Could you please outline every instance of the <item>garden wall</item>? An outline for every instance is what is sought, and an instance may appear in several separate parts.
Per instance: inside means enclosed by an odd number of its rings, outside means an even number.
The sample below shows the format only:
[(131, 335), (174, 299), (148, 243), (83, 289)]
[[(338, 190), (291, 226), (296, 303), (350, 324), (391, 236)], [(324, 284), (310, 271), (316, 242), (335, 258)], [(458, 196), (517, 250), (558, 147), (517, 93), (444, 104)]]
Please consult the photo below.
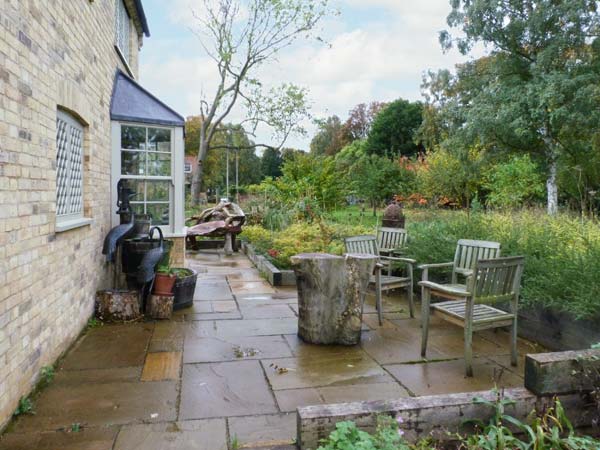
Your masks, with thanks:
[(264, 275), (267, 280), (273, 286), (296, 286), (296, 278), (293, 270), (281, 270), (276, 267), (265, 257), (263, 255), (257, 254), (252, 245), (245, 242), (241, 244), (243, 251), (258, 269), (260, 273)]
[[(491, 419), (493, 412), (489, 406), (473, 403), (474, 396), (493, 402), (498, 395), (492, 391), (476, 392), (376, 401), (302, 407), (298, 409), (298, 442), (301, 450), (316, 450), (320, 440), (326, 438), (334, 429), (337, 422), (350, 420), (355, 422), (359, 428), (371, 432), (375, 430), (378, 415), (389, 415), (403, 418), (401, 426), (407, 440), (412, 441), (429, 436), (442, 440), (453, 440), (458, 431), (465, 432), (464, 421), (468, 419), (476, 419), (486, 422)], [(534, 410), (543, 411), (552, 403), (555, 396), (559, 398), (574, 426), (589, 432), (598, 416), (598, 407), (583, 394), (592, 389), (582, 367), (600, 369), (600, 350), (590, 350), (583, 352), (570, 352), (527, 355), (524, 387), (504, 390), (502, 395), (515, 401), (506, 407), (506, 413), (522, 421)], [(581, 360), (587, 361), (583, 366)]]

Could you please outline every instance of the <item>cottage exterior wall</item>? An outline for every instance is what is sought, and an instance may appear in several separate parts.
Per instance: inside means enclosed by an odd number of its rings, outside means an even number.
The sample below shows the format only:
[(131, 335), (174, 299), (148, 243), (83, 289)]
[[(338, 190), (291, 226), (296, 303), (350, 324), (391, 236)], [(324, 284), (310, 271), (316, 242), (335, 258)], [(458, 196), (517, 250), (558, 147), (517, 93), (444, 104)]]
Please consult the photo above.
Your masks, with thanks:
[[(41, 368), (55, 361), (79, 335), (92, 313), (96, 290), (109, 286), (108, 271), (101, 252), (103, 238), (110, 228), (111, 211), (115, 206), (110, 203), (111, 126), (109, 112), (114, 77), (117, 67), (137, 77), (138, 59), (137, 52), (142, 40), (133, 22), (131, 26), (131, 61), (127, 69), (114, 47), (114, 0), (0, 0), (0, 428), (9, 420), (21, 396), (26, 395), (36, 383)], [(56, 193), (56, 125), (57, 109), (63, 109), (78, 117), (84, 126), (84, 216), (93, 219), (89, 225), (62, 232), (55, 231)]]

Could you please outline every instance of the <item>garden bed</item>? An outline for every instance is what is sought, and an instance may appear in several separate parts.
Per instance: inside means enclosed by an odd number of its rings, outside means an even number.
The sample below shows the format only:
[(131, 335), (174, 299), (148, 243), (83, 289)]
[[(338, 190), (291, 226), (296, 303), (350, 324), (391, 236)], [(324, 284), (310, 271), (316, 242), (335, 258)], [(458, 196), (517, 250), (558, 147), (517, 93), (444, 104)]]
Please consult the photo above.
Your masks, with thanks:
[(264, 256), (258, 253), (251, 244), (244, 242), (242, 244), (242, 250), (257, 268), (261, 274), (263, 274), (269, 283), (274, 286), (296, 286), (296, 278), (293, 270), (287, 270), (285, 269), (281, 270), (276, 267)]

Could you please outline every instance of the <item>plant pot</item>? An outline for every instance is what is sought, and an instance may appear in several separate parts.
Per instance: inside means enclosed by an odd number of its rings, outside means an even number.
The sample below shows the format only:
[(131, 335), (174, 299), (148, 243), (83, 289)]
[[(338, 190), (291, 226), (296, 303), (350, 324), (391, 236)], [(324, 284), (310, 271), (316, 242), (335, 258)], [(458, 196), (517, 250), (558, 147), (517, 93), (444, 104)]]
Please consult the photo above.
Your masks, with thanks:
[(173, 290), (175, 283), (177, 279), (175, 275), (165, 274), (161, 273), (157, 273), (154, 279), (154, 283), (153, 294), (161, 296), (168, 296), (173, 294)]
[(175, 268), (171, 270), (177, 273), (177, 278), (174, 287), (174, 300), (173, 309), (176, 310), (192, 306), (194, 293), (198, 275), (197, 272), (191, 269)]

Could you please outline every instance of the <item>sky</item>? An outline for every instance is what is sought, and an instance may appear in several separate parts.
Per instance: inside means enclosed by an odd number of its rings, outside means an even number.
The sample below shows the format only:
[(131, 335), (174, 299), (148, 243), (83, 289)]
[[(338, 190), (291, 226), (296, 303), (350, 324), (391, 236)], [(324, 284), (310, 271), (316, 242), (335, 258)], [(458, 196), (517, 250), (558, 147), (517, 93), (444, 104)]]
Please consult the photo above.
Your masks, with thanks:
[[(289, 82), (308, 88), (312, 116), (322, 118), (335, 114), (345, 121), (349, 112), (355, 105), (372, 101), (392, 101), (401, 97), (412, 101), (422, 99), (420, 87), (424, 71), (451, 68), (467, 59), (454, 50), (444, 54), (438, 40), (438, 33), (446, 28), (446, 17), (450, 10), (450, 0), (334, 0), (339, 14), (328, 18), (321, 24), (320, 34), (329, 45), (325, 45), (315, 40), (302, 41), (281, 52), (274, 61), (261, 68), (259, 77), (267, 87)], [(141, 52), (140, 73), (141, 84), (163, 101), (184, 116), (197, 115), (202, 95), (210, 96), (217, 81), (215, 63), (207, 57), (194, 30), (197, 24), (193, 11), (197, 14), (201, 11), (202, 0), (144, 0), (143, 4), (152, 36), (145, 38)], [(307, 150), (316, 130), (316, 126), (307, 121), (308, 136), (292, 136), (284, 146)], [(276, 144), (268, 130), (260, 129), (255, 139), (257, 143)], [(243, 120), (244, 110), (238, 106), (226, 121), (235, 122)]]

